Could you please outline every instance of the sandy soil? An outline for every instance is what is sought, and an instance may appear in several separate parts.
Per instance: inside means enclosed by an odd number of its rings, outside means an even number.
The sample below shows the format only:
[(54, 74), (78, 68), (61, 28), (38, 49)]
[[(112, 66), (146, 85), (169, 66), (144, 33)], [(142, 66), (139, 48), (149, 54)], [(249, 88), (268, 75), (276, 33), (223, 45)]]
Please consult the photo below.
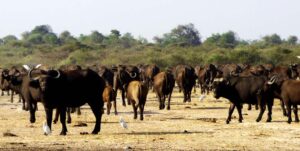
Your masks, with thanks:
[[(175, 92), (172, 99), (171, 110), (158, 110), (158, 103), (153, 93), (150, 93), (145, 107), (145, 116), (144, 121), (134, 120), (131, 106), (123, 107), (120, 100), (118, 98), (118, 107), (119, 115), (103, 115), (102, 126), (101, 132), (97, 135), (80, 135), (80, 132), (91, 132), (94, 126), (94, 118), (88, 106), (83, 106), (82, 115), (78, 116), (72, 113), (72, 123), (67, 125), (69, 131), (67, 136), (60, 136), (61, 127), (60, 123), (53, 125), (52, 134), (48, 136), (43, 135), (42, 124), (45, 119), (45, 114), (42, 105), (39, 103), (39, 111), (37, 111), (37, 122), (31, 125), (29, 121), (29, 112), (21, 111), (21, 103), (10, 103), (8, 96), (0, 97), (0, 150), (127, 150), (213, 150), (300, 150), (300, 125), (297, 123), (287, 124), (287, 118), (282, 116), (278, 100), (273, 110), (273, 123), (266, 123), (266, 112), (263, 117), (263, 121), (259, 123), (254, 122), (259, 112), (255, 110), (248, 111), (246, 105), (243, 110), (244, 118), (244, 123), (238, 123), (237, 116), (237, 111), (234, 112), (232, 121), (228, 126), (225, 122), (229, 105), (228, 101), (224, 99), (216, 100), (211, 96), (207, 96), (203, 101), (199, 101), (199, 89), (193, 96), (191, 103), (182, 103), (182, 93)], [(120, 115), (124, 118), (128, 125), (128, 129), (124, 129), (120, 126), (119, 119)], [(88, 127), (74, 127), (80, 122), (87, 123)], [(7, 132), (17, 135), (18, 136), (3, 136)]]

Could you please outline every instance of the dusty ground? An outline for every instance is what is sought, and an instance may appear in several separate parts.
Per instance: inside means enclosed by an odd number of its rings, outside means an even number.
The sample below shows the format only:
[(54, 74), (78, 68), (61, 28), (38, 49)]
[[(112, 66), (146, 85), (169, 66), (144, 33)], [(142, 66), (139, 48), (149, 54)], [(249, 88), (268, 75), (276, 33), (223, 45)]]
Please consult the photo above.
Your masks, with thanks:
[[(72, 115), (73, 119), (72, 124), (68, 124), (68, 136), (59, 136), (61, 128), (60, 123), (53, 125), (53, 130), (51, 135), (47, 136), (43, 135), (42, 124), (45, 119), (45, 115), (41, 103), (37, 112), (37, 121), (34, 125), (29, 123), (29, 113), (21, 110), (21, 103), (9, 103), (9, 96), (0, 97), (0, 150), (122, 150), (126, 149), (141, 150), (300, 150), (300, 123), (286, 124), (287, 119), (283, 117), (277, 101), (273, 113), (273, 123), (266, 123), (266, 113), (264, 114), (263, 121), (259, 123), (254, 122), (259, 112), (255, 110), (247, 111), (245, 105), (243, 110), (244, 118), (244, 123), (238, 123), (237, 118), (233, 118), (232, 122), (228, 126), (225, 122), (229, 105), (225, 99), (216, 100), (210, 96), (206, 97), (201, 103), (199, 100), (199, 89), (196, 94), (193, 93), (192, 103), (182, 104), (182, 94), (175, 92), (172, 99), (171, 110), (158, 110), (158, 103), (153, 93), (149, 94), (145, 109), (145, 121), (133, 120), (132, 106), (123, 107), (118, 99), (118, 107), (119, 115), (103, 115), (101, 132), (97, 135), (80, 135), (80, 132), (91, 132), (94, 126), (94, 118), (88, 106), (83, 107), (83, 114), (80, 116)], [(118, 122), (121, 115), (128, 124), (128, 129), (123, 129)], [(88, 127), (73, 127), (79, 122), (87, 123)], [(18, 135), (14, 137), (2, 136), (6, 131)], [(238, 117), (236, 110), (232, 116)]]

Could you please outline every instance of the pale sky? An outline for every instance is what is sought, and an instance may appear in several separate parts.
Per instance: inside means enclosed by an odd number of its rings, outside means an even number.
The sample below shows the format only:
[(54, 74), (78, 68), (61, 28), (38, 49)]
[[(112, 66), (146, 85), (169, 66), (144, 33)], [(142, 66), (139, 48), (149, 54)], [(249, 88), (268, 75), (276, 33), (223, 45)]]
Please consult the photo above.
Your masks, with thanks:
[(300, 0), (46, 0), (1, 0), (0, 7), (0, 38), (10, 34), (20, 37), (21, 33), (25, 31), (29, 31), (37, 25), (47, 24), (50, 25), (55, 33), (59, 33), (65, 30), (70, 31), (73, 35), (78, 36), (82, 33), (87, 35), (93, 30), (97, 30), (105, 35), (110, 33), (110, 29), (116, 29), (123, 33), (128, 32), (132, 33), (135, 37), (142, 36), (150, 40), (155, 36), (168, 32), (173, 28), (180, 24), (184, 24), (193, 23), (200, 33), (203, 38), (210, 36), (213, 33), (220, 33), (232, 30), (237, 33), (240, 38), (248, 40), (258, 39), (265, 35), (270, 34), (277, 33), (283, 38), (293, 35), (300, 37)]

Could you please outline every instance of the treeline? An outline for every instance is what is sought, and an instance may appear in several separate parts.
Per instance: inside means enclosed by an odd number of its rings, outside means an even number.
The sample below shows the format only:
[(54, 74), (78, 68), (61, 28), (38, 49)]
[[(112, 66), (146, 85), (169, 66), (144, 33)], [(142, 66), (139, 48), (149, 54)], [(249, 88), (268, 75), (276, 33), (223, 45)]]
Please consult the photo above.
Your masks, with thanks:
[(8, 66), (29, 63), (41, 63), (56, 66), (67, 64), (79, 64), (85, 66), (96, 64), (112, 65), (113, 64), (138, 64), (142, 63), (147, 64), (154, 63), (164, 68), (165, 67), (180, 64), (186, 64), (195, 65), (211, 63), (241, 63), (260, 64), (264, 63), (281, 64), (297, 63), (298, 60), (296, 56), (300, 55), (300, 47), (297, 36), (291, 36), (286, 39), (281, 38), (278, 34), (267, 35), (258, 40), (248, 41), (239, 38), (235, 32), (231, 31), (213, 34), (202, 42), (200, 34), (193, 24), (179, 25), (167, 33), (153, 38), (153, 43), (142, 37), (135, 37), (130, 33), (121, 34), (121, 32), (115, 29), (106, 35), (98, 31), (94, 31), (86, 35), (82, 34), (78, 37), (73, 36), (69, 31), (65, 31), (59, 34), (54, 33), (52, 29), (49, 25), (43, 25), (37, 26), (30, 31), (24, 32), (19, 39), (14, 35), (8, 35), (0, 39), (0, 66)]

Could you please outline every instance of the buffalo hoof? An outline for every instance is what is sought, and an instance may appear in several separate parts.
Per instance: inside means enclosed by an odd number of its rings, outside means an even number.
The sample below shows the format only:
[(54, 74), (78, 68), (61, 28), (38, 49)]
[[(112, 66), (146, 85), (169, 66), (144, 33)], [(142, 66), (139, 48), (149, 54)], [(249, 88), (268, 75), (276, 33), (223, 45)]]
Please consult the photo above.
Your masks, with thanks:
[(143, 121), (143, 117), (140, 117), (140, 120)]
[(70, 124), (71, 122), (71, 120), (67, 120), (67, 123)]
[(242, 120), (239, 120), (239, 123), (242, 123)]
[(267, 119), (266, 123), (267, 122), (271, 122), (271, 119)]
[(56, 124), (57, 122), (57, 120), (53, 120), (53, 124)]
[(251, 110), (251, 107), (248, 107), (248, 110)]
[(117, 111), (116, 113), (115, 111), (115, 115), (118, 115)]
[(35, 121), (35, 118), (31, 118), (30, 121), (31, 123), (35, 123), (36, 119)]
[(294, 121), (298, 123), (299, 121), (299, 119), (297, 119)]
[(287, 113), (285, 112), (283, 112), (283, 116), (287, 116)]
[(290, 124), (291, 124), (291, 120), (288, 120), (287, 123)]
[(65, 136), (66, 134), (67, 133), (63, 131), (59, 134)]
[(226, 120), (226, 124), (229, 124), (231, 122), (228, 120)]
[(167, 110), (170, 110), (170, 106), (169, 107), (168, 105)]
[(99, 131), (92, 131), (91, 135), (92, 134), (95, 135), (99, 133)]
[(260, 122), (262, 120), (260, 119), (256, 119), (256, 122)]

